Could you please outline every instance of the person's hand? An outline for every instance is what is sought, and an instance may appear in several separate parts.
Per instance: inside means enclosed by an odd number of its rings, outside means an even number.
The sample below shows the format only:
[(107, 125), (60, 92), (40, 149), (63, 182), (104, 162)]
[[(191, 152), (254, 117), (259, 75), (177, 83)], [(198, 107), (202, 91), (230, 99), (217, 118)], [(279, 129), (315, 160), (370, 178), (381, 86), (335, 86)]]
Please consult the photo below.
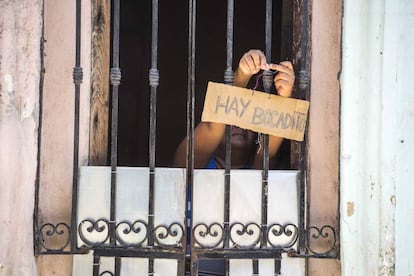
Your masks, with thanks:
[(294, 83), (295, 79), (295, 75), (292, 64), (290, 61), (284, 61), (279, 64), (271, 64), (269, 65), (270, 69), (276, 70), (279, 72), (275, 75), (274, 79), (274, 83), (277, 91), (280, 96), (286, 97), (290, 97), (292, 93)]
[(244, 54), (240, 60), (238, 68), (240, 72), (246, 76), (250, 77), (255, 74), (257, 73), (261, 70), (268, 70), (270, 69), (270, 65), (266, 63), (266, 58), (262, 51), (258, 50), (250, 50)]

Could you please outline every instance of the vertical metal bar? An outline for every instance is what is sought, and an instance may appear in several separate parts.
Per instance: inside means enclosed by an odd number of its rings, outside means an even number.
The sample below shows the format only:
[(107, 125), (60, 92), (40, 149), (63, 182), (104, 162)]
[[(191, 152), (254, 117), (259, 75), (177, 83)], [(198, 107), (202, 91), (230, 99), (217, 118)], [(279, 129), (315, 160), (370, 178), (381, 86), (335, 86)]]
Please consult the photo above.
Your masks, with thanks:
[[(299, 217), (299, 250), (302, 254), (306, 254), (306, 235), (305, 231), (308, 221), (308, 217), (306, 180), (307, 176), (306, 172), (307, 168), (307, 151), (306, 146), (307, 142), (306, 131), (305, 134), (305, 139), (300, 145), (300, 172), (299, 195), (299, 208), (300, 212)], [(301, 43), (300, 41), (301, 56), (299, 78), (299, 85), (300, 93), (305, 99), (309, 99), (310, 95), (309, 86), (309, 71), (308, 48), (309, 8), (308, 0), (302, 0), (302, 7)]]
[(112, 87), (112, 102), (111, 125), (111, 186), (110, 209), (110, 245), (115, 247), (116, 243), (115, 233), (116, 217), (116, 193), (117, 159), (117, 147), (118, 125), (118, 90), (121, 78), (121, 72), (119, 66), (119, 32), (120, 22), (120, 0), (113, 0), (113, 40), (112, 49), (113, 53), (112, 60), (112, 66), (110, 74), (110, 79)]
[(185, 275), (185, 257), (181, 259), (178, 259), (177, 262), (177, 274), (176, 274), (177, 276), (181, 275)]
[[(149, 157), (149, 195), (148, 222), (149, 228), (148, 243), (149, 247), (154, 245), (154, 239), (153, 235), (154, 225), (154, 218), (155, 182), (155, 165), (156, 143), (156, 115), (157, 93), (157, 88), (159, 84), (159, 72), (157, 68), (158, 48), (158, 0), (152, 0), (152, 34), (151, 57), (151, 67), (149, 73), (149, 84), (151, 88), (150, 103), (150, 118)], [(151, 275), (154, 271), (154, 259), (150, 257), (148, 264), (148, 274)]]
[(83, 73), (82, 69), (80, 65), (81, 57), (81, 0), (76, 0), (76, 38), (75, 45), (76, 43), (75, 58), (75, 66), (73, 70), (73, 81), (75, 85), (74, 115), (74, 137), (73, 160), (73, 167), (72, 190), (72, 200), (71, 223), (71, 237), (70, 241), (71, 245), (71, 251), (75, 251), (77, 248), (77, 209), (78, 178), (79, 156), (79, 111), (80, 85), (82, 82), (83, 77)]
[(252, 275), (259, 275), (259, 266), (258, 259), (253, 259), (252, 262), (252, 268), (253, 272)]
[(228, 84), (232, 85), (234, 80), (234, 76), (232, 68), (233, 56), (233, 36), (234, 30), (233, 32), (234, 26), (234, 0), (228, 0), (227, 15), (227, 33), (226, 38), (227, 46), (226, 51), (227, 55), (226, 62), (226, 68), (224, 76), (224, 81), (227, 85)]
[[(262, 182), (262, 211), (261, 222), (262, 226), (261, 247), (266, 249), (267, 245), (267, 232), (268, 200), (268, 182), (269, 160), (269, 135), (263, 135), (263, 159)], [(271, 63), (271, 54), (272, 22), (272, 0), (266, 0), (266, 11), (265, 34), (265, 52), (267, 63)], [(264, 88), (266, 93), (271, 93), (271, 87), (273, 82), (272, 75), (270, 71), (264, 71), (263, 82)]]
[[(189, 0), (189, 15), (188, 22), (189, 26), (188, 31), (188, 78), (187, 101), (187, 143), (186, 154), (187, 152), (186, 161), (186, 190), (188, 191), (193, 185), (194, 159), (194, 145), (195, 107), (195, 38), (196, 16), (196, 0)], [(191, 275), (198, 275), (198, 263), (195, 255), (191, 249)], [(193, 224), (192, 217), (188, 218), (188, 212), (186, 212), (186, 222), (190, 221), (190, 248), (194, 249), (194, 238), (192, 232)], [(193, 208), (192, 194), (186, 192), (186, 203), (191, 202), (191, 211)], [(191, 189), (192, 193), (193, 189)]]
[[(224, 205), (224, 248), (229, 248), (230, 232), (229, 234), (230, 206), (230, 185), (231, 175), (230, 177), (231, 169), (231, 142), (232, 130), (230, 125), (226, 125), (225, 134), (226, 153), (225, 162)], [(232, 68), (233, 54), (233, 37), (234, 15), (234, 0), (228, 0), (227, 13), (227, 33), (226, 37), (227, 47), (227, 51), (226, 68), (224, 76), (224, 80), (226, 84), (233, 85), (234, 77)], [(229, 261), (227, 258), (225, 261), (225, 275), (229, 275)]]
[(115, 257), (115, 267), (114, 271), (115, 271), (114, 275), (116, 276), (120, 276), (121, 274), (121, 258), (119, 257)]
[[(39, 94), (39, 112), (38, 129), (37, 160), (36, 171), (35, 188), (34, 211), (33, 219), (34, 243), (34, 249), (35, 255), (41, 252), (39, 241), (40, 243), (39, 222), (39, 210), (40, 188), (40, 170), (42, 137), (42, 128), (43, 106), (43, 90), (45, 69), (44, 66), (44, 48), (45, 44), (44, 33), (44, 23), (42, 26), (42, 33), (40, 53), (41, 59), (40, 69)], [(44, 1), (42, 4), (42, 12), (44, 15)]]
[(99, 275), (100, 267), (100, 256), (96, 255), (95, 254), (94, 252), (93, 261), (93, 276), (97, 276)]
[(281, 259), (275, 259), (274, 264), (274, 275), (281, 275)]

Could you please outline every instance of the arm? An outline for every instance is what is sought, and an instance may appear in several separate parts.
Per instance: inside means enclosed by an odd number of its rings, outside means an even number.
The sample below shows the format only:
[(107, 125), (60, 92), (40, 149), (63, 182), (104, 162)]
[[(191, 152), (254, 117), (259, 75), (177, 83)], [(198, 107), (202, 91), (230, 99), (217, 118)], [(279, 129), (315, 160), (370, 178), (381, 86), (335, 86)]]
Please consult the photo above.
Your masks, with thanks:
[[(194, 131), (194, 168), (202, 168), (206, 167), (220, 143), (224, 139), (225, 131), (225, 124), (207, 122), (200, 122), (196, 127)], [(239, 63), (239, 66), (234, 75), (234, 86), (245, 87), (249, 81), (252, 75), (260, 71), (264, 67), (268, 69), (265, 57), (261, 51), (257, 50), (251, 50), (244, 54)], [(173, 164), (174, 167), (186, 167), (186, 150), (187, 138), (185, 138), (178, 147), (175, 153)]]
[[(202, 168), (206, 167), (210, 160), (213, 154), (219, 145), (224, 136), (225, 130), (225, 124), (206, 122), (200, 122), (197, 126), (194, 131), (194, 168)], [(186, 150), (187, 138), (185, 138), (180, 144), (177, 149), (174, 157), (173, 166), (176, 167), (186, 167)]]
[[(283, 62), (279, 65), (275, 64), (267, 64), (264, 54), (259, 50), (251, 50), (244, 54), (240, 61), (234, 76), (234, 86), (245, 87), (252, 76), (261, 70), (267, 70), (271, 69), (280, 71), (274, 78), (274, 83), (279, 95), (286, 97), (290, 97), (295, 77), (291, 62)], [(224, 137), (225, 133), (225, 124), (206, 122), (200, 122), (194, 130), (194, 168), (205, 168)], [(178, 147), (175, 154), (173, 164), (174, 167), (186, 167), (186, 150), (187, 138), (185, 138)], [(269, 153), (270, 157), (275, 156), (284, 138), (273, 136), (269, 136)], [(263, 152), (262, 149), (255, 156), (253, 164), (253, 168), (261, 168), (263, 161)]]

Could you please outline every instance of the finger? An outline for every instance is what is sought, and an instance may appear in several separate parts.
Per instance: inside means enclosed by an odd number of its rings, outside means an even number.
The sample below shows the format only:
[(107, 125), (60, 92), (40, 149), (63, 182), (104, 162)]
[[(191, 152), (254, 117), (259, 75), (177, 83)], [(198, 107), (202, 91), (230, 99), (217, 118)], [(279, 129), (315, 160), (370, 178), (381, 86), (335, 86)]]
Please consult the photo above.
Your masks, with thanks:
[(289, 74), (293, 74), (293, 69), (289, 68), (289, 67), (277, 64), (270, 64), (270, 69), (279, 71), (280, 72), (288, 73)]
[(253, 74), (253, 73), (255, 69), (253, 63), (252, 65), (252, 60), (249, 53), (245, 53), (240, 61), (239, 66), (246, 74)]
[(282, 96), (283, 97), (291, 97), (292, 88), (291, 90), (290, 87), (285, 85), (281, 83), (280, 83), (276, 85), (276, 87), (278, 95)]
[(291, 95), (292, 89), (292, 85), (288, 81), (282, 80), (277, 80), (279, 81), (275, 81), (275, 86), (279, 95), (285, 97), (290, 97)]
[(283, 80), (293, 83), (294, 81), (294, 77), (291, 75), (281, 72), (277, 73), (274, 79), (275, 81), (279, 80)]
[(284, 66), (292, 70), (293, 70), (293, 66), (291, 62), (289, 61), (283, 61), (279, 63), (281, 64), (280, 65)]
[(252, 59), (253, 63), (254, 66), (257, 71), (259, 71), (263, 61), (262, 60), (262, 56), (263, 54), (259, 51), (252, 51), (250, 55)]

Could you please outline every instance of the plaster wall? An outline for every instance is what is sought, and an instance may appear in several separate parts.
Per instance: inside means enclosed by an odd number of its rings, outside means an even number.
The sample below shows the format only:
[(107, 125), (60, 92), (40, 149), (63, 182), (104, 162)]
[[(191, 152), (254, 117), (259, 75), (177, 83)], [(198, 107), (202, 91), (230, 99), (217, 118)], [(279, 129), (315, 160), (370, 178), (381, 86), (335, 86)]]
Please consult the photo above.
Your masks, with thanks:
[[(311, 80), (311, 102), (309, 116), (309, 156), (309, 200), (310, 204), (309, 225), (320, 227), (324, 225), (330, 225), (335, 227), (337, 234), (339, 234), (338, 215), (339, 185), (339, 111), (340, 95), (338, 75), (340, 71), (341, 23), (342, 1), (324, 0), (322, 1), (312, 1), (312, 35), (311, 39), (312, 49), (311, 69), (312, 73)], [(340, 260), (324, 260), (308, 259), (308, 275), (340, 275)], [(312, 244), (317, 248), (324, 245)]]
[(29, 0), (13, 1), (2, 0), (0, 4), (0, 157), (0, 249), (0, 275), (10, 276), (35, 275), (35, 258), (33, 254), (33, 244), (32, 221), (37, 158), (38, 110), (38, 97), (40, 74), (40, 42), (42, 23), (42, 1)]
[(411, 159), (413, 154), (414, 140), (412, 131), (414, 124), (412, 108), (414, 103), (411, 79), (414, 72), (410, 63), (414, 56), (411, 50), (414, 38), (411, 28), (414, 21), (414, 2), (406, 0), (369, 1), (352, 0), (344, 2), (343, 37), (343, 70), (341, 76), (341, 111), (341, 213), (346, 213), (351, 202), (354, 210), (351, 215), (342, 215), (341, 230), (341, 242), (343, 275), (414, 275), (414, 265), (411, 250), (414, 245), (412, 237), (414, 206), (411, 183), (414, 176)]

